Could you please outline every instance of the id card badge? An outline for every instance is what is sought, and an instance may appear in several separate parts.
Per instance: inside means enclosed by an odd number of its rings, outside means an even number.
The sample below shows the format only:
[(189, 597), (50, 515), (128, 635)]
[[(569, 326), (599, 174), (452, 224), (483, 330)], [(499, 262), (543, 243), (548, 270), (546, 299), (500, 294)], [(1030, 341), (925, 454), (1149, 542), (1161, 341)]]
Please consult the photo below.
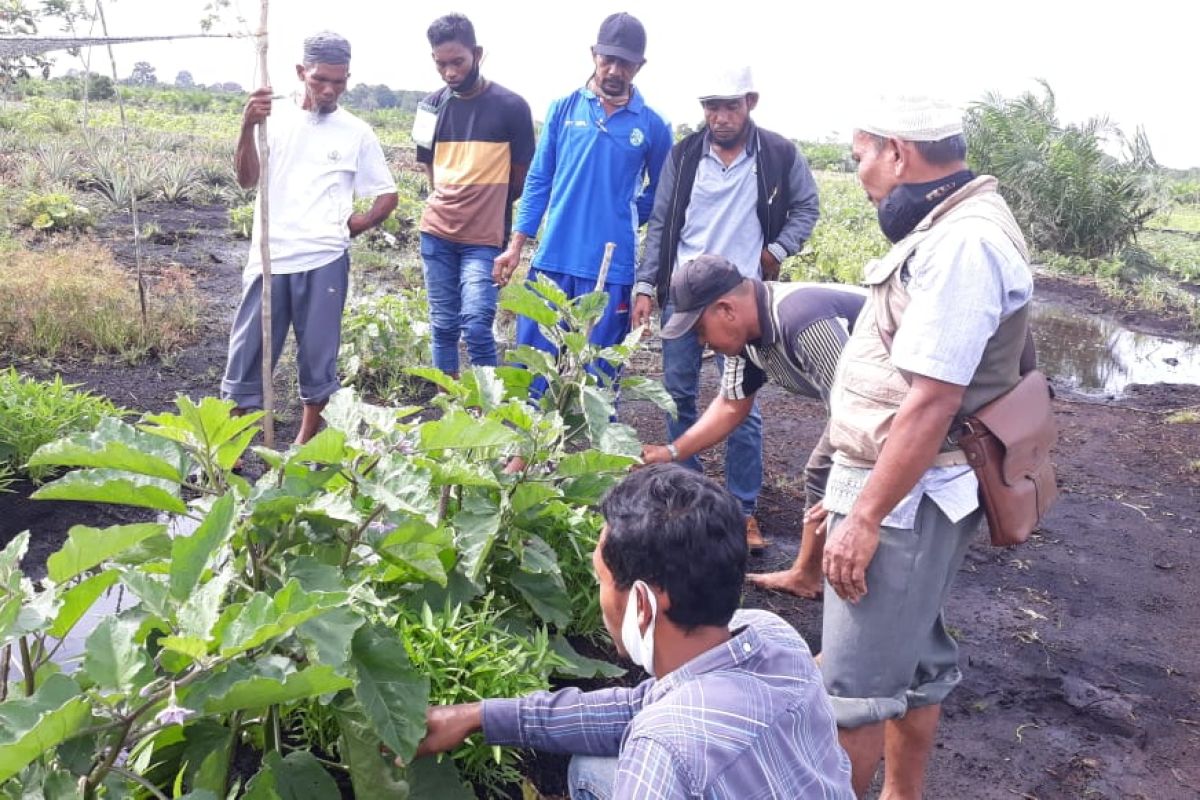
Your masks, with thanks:
[(417, 107), (412, 130), (412, 137), (417, 146), (427, 149), (432, 149), (438, 117), (438, 109), (422, 102)]

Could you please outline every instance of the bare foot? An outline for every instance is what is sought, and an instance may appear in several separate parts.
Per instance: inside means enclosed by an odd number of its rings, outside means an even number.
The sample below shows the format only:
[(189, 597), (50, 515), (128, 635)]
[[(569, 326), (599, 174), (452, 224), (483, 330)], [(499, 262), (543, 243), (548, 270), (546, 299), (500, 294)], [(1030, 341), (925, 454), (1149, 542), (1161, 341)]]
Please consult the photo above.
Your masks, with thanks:
[(790, 569), (769, 573), (751, 573), (746, 576), (747, 581), (757, 587), (763, 589), (782, 592), (809, 599), (815, 599), (821, 596), (823, 589), (823, 582), (819, 571), (814, 575), (808, 575), (799, 570)]

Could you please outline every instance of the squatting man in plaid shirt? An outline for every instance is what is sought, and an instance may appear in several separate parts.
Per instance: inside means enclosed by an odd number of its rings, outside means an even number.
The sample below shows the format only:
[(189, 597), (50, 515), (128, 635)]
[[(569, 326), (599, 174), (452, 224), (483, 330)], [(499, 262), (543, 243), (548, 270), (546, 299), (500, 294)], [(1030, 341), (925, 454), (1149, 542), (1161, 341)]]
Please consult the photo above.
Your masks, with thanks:
[(678, 465), (654, 465), (634, 472), (610, 491), (600, 506), (606, 522), (593, 556), (604, 623), (619, 651), (652, 676), (632, 688), (608, 688), (586, 693), (574, 687), (511, 699), (429, 708), (426, 736), (417, 750), (418, 757), (451, 750), (481, 728), (487, 742), (572, 754), (568, 781), (572, 800), (691, 798), (852, 798), (849, 759), (839, 744), (831, 705), (806, 643), (784, 619), (763, 610), (738, 610), (748, 554), (740, 502), (716, 483)]

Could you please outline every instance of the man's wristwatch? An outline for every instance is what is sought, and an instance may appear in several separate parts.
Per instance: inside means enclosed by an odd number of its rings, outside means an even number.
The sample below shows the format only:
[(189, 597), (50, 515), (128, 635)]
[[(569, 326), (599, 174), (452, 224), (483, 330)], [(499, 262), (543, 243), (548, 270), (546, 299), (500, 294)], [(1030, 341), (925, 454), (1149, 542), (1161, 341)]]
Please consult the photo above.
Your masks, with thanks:
[(669, 453), (672, 462), (675, 462), (679, 460), (679, 454), (677, 448), (674, 443), (667, 443), (665, 446)]

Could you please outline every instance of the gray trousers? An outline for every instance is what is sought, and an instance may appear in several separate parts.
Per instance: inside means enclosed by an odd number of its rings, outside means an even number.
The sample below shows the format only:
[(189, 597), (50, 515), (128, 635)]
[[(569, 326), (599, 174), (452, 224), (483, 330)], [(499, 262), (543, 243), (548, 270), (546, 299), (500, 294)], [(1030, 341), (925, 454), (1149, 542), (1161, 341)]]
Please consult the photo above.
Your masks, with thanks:
[[(854, 604), (840, 599), (826, 580), (824, 596), (821, 669), (839, 727), (852, 728), (902, 716), (911, 708), (939, 704), (960, 681), (957, 645), (944, 626), (943, 611), (954, 578), (983, 517), (979, 508), (954, 524), (928, 496), (921, 499), (913, 529), (881, 527), (879, 546), (866, 572), (867, 594)], [(842, 515), (829, 514), (829, 542), (836, 540)]]
[[(347, 252), (328, 264), (305, 272), (272, 276), (272, 373), (283, 348), (289, 328), (295, 330), (301, 400), (308, 405), (321, 404), (340, 387), (337, 375), (337, 359), (340, 346), (341, 321), (349, 284), (349, 256)], [(221, 398), (234, 400), (238, 408), (263, 408), (262, 369), (262, 276), (247, 281), (232, 325), (226, 370), (221, 385)]]

